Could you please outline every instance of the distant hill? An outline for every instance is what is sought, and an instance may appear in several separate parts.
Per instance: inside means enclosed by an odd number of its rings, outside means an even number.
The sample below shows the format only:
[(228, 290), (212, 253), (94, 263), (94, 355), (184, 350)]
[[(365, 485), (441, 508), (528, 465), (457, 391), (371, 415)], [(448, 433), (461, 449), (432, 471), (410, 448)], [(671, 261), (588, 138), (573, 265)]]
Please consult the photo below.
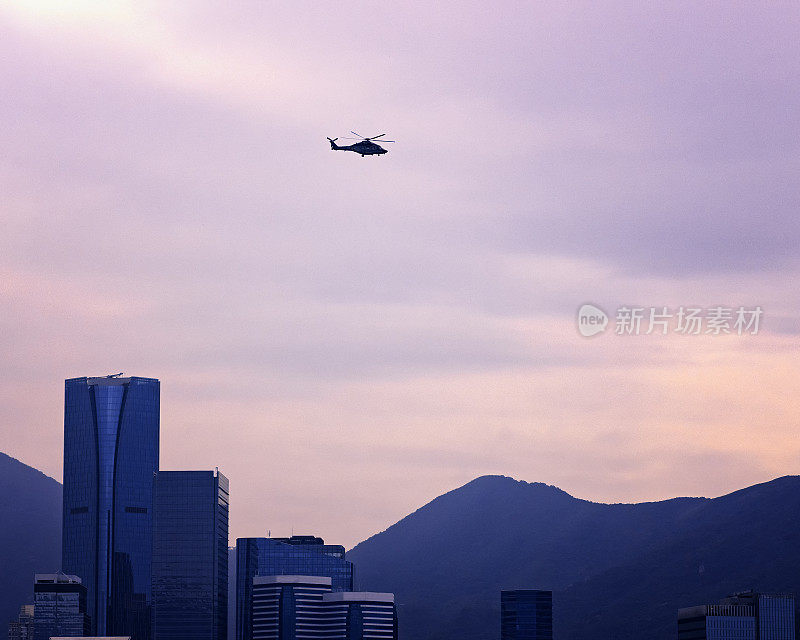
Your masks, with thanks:
[[(580, 500), (555, 487), (498, 476), (484, 476), (438, 498), (348, 552), (348, 558), (355, 562), (359, 588), (394, 592), (397, 596), (403, 640), (493, 640), (499, 637), (499, 590), (505, 588), (552, 588), (557, 640), (672, 640), (675, 636), (675, 614), (678, 607), (714, 601), (735, 591), (751, 588), (800, 593), (800, 476), (784, 477), (718, 498), (682, 498), (652, 503), (607, 505)], [(61, 485), (50, 477), (0, 452), (0, 505), (3, 515), (0, 544), (0, 631), (16, 614), (20, 605), (32, 601), (33, 573), (60, 569)]]
[(0, 529), (0, 620), (0, 633), (5, 633), (8, 621), (15, 619), (22, 604), (33, 603), (33, 582), (35, 573), (53, 572), (60, 569), (61, 551), (62, 488), (60, 483), (37, 470), (5, 454), (0, 453), (0, 511), (2, 518)]
[(715, 499), (687, 498), (640, 504), (600, 504), (578, 499), (555, 487), (498, 476), (484, 476), (438, 498), (348, 552), (362, 588), (396, 593), (403, 640), (491, 640), (499, 637), (499, 591), (504, 588), (538, 588), (554, 590), (555, 635), (558, 640), (672, 640), (676, 634), (676, 612), (679, 607), (712, 602), (735, 591), (750, 588), (800, 592), (800, 477), (785, 477)]

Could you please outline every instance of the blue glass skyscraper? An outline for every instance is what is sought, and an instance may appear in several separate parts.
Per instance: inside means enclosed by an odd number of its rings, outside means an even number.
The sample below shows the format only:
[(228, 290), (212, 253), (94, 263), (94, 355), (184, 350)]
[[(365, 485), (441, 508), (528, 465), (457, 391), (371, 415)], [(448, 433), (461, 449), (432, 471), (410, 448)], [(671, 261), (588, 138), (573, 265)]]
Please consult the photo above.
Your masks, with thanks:
[(229, 486), (227, 478), (217, 471), (158, 471), (154, 487), (154, 531), (152, 572), (153, 616), (153, 632), (155, 640), (227, 640), (228, 584), (228, 540)]
[(331, 589), (336, 592), (353, 590), (353, 564), (345, 559), (345, 548), (340, 545), (326, 545), (322, 539), (314, 536), (293, 536), (289, 538), (238, 538), (236, 548), (237, 559), (236, 576), (236, 640), (252, 640), (251, 631), (251, 620), (253, 577), (258, 576), (295, 575), (327, 577), (331, 578)]
[(87, 590), (87, 608), (95, 635), (129, 635), (135, 640), (150, 640), (152, 524), (152, 500), (153, 478), (159, 464), (159, 411), (160, 389), (158, 380), (138, 377), (85, 377), (66, 380), (65, 389), (62, 571), (79, 576)]

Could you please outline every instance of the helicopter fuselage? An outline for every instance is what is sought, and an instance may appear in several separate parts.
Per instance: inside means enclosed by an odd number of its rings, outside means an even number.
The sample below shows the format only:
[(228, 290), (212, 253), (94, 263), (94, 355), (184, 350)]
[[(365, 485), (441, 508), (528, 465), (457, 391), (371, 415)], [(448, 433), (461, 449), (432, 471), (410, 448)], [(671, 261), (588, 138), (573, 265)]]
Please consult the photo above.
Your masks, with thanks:
[(331, 149), (336, 150), (353, 151), (363, 156), (368, 155), (379, 155), (386, 154), (387, 150), (375, 143), (370, 141), (362, 141), (349, 145), (337, 145), (334, 140), (329, 139), (331, 143)]

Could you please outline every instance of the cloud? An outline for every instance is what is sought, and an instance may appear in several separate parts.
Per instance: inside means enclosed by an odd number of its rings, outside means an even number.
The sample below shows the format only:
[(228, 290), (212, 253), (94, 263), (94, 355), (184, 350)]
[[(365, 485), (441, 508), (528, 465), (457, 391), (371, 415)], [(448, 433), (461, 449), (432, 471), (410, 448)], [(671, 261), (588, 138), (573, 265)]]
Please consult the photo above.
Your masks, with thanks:
[[(793, 5), (776, 5), (768, 12), (743, 5), (515, 5), (405, 3), (390, 10), (360, 3), (243, 4), (226, 11), (214, 3), (84, 3), (12, 2), (0, 9), (2, 73), (0, 153), (0, 346), (3, 354), (0, 422), (10, 452), (60, 477), (63, 378), (115, 371), (159, 377), (163, 383), (162, 461), (175, 468), (221, 467), (233, 480), (233, 536), (304, 528), (352, 544), (439, 493), (485, 472), (560, 484), (580, 497), (614, 501), (721, 492), (796, 468), (793, 343), (798, 309), (797, 64), (797, 11)], [(588, 342), (575, 332), (574, 311), (588, 301), (611, 312), (619, 306), (760, 305), (765, 309), (763, 334), (749, 338), (601, 337)], [(398, 141), (385, 158), (331, 152), (324, 139), (352, 129), (368, 135), (385, 131)]]

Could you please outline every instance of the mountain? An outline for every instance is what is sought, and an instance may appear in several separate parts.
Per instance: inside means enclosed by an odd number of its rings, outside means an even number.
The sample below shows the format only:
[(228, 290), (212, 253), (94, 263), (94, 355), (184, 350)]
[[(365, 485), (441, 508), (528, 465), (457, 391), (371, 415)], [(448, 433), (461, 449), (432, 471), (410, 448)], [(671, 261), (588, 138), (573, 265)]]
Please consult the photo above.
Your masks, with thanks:
[(0, 602), (0, 629), (4, 629), (7, 622), (16, 618), (21, 604), (33, 603), (33, 582), (35, 573), (56, 572), (61, 566), (62, 486), (57, 481), (5, 454), (0, 453), (0, 511), (4, 523), (0, 530)]
[[(506, 588), (553, 589), (556, 640), (673, 640), (677, 608), (713, 601), (747, 588), (800, 593), (800, 476), (784, 477), (717, 498), (684, 498), (640, 504), (601, 504), (578, 499), (555, 487), (498, 476), (484, 476), (439, 497), (381, 533), (369, 538), (347, 553), (355, 564), (358, 588), (396, 593), (403, 640), (490, 640), (499, 636), (499, 590)], [(60, 569), (61, 485), (50, 477), (0, 452), (0, 504), (4, 524), (0, 529), (0, 627), (16, 616), (19, 606), (32, 600), (33, 573)]]
[(555, 487), (539, 483), (528, 483), (501, 476), (484, 476), (439, 497), (381, 533), (357, 545), (346, 557), (355, 563), (360, 588), (396, 593), (403, 640), (486, 640), (499, 637), (499, 593), (500, 589), (535, 588), (554, 590), (554, 627), (556, 640), (672, 640), (676, 634), (676, 612), (679, 607), (712, 602), (746, 588), (800, 592), (800, 476), (784, 477), (718, 498), (683, 498), (639, 504), (601, 504), (578, 499)]

